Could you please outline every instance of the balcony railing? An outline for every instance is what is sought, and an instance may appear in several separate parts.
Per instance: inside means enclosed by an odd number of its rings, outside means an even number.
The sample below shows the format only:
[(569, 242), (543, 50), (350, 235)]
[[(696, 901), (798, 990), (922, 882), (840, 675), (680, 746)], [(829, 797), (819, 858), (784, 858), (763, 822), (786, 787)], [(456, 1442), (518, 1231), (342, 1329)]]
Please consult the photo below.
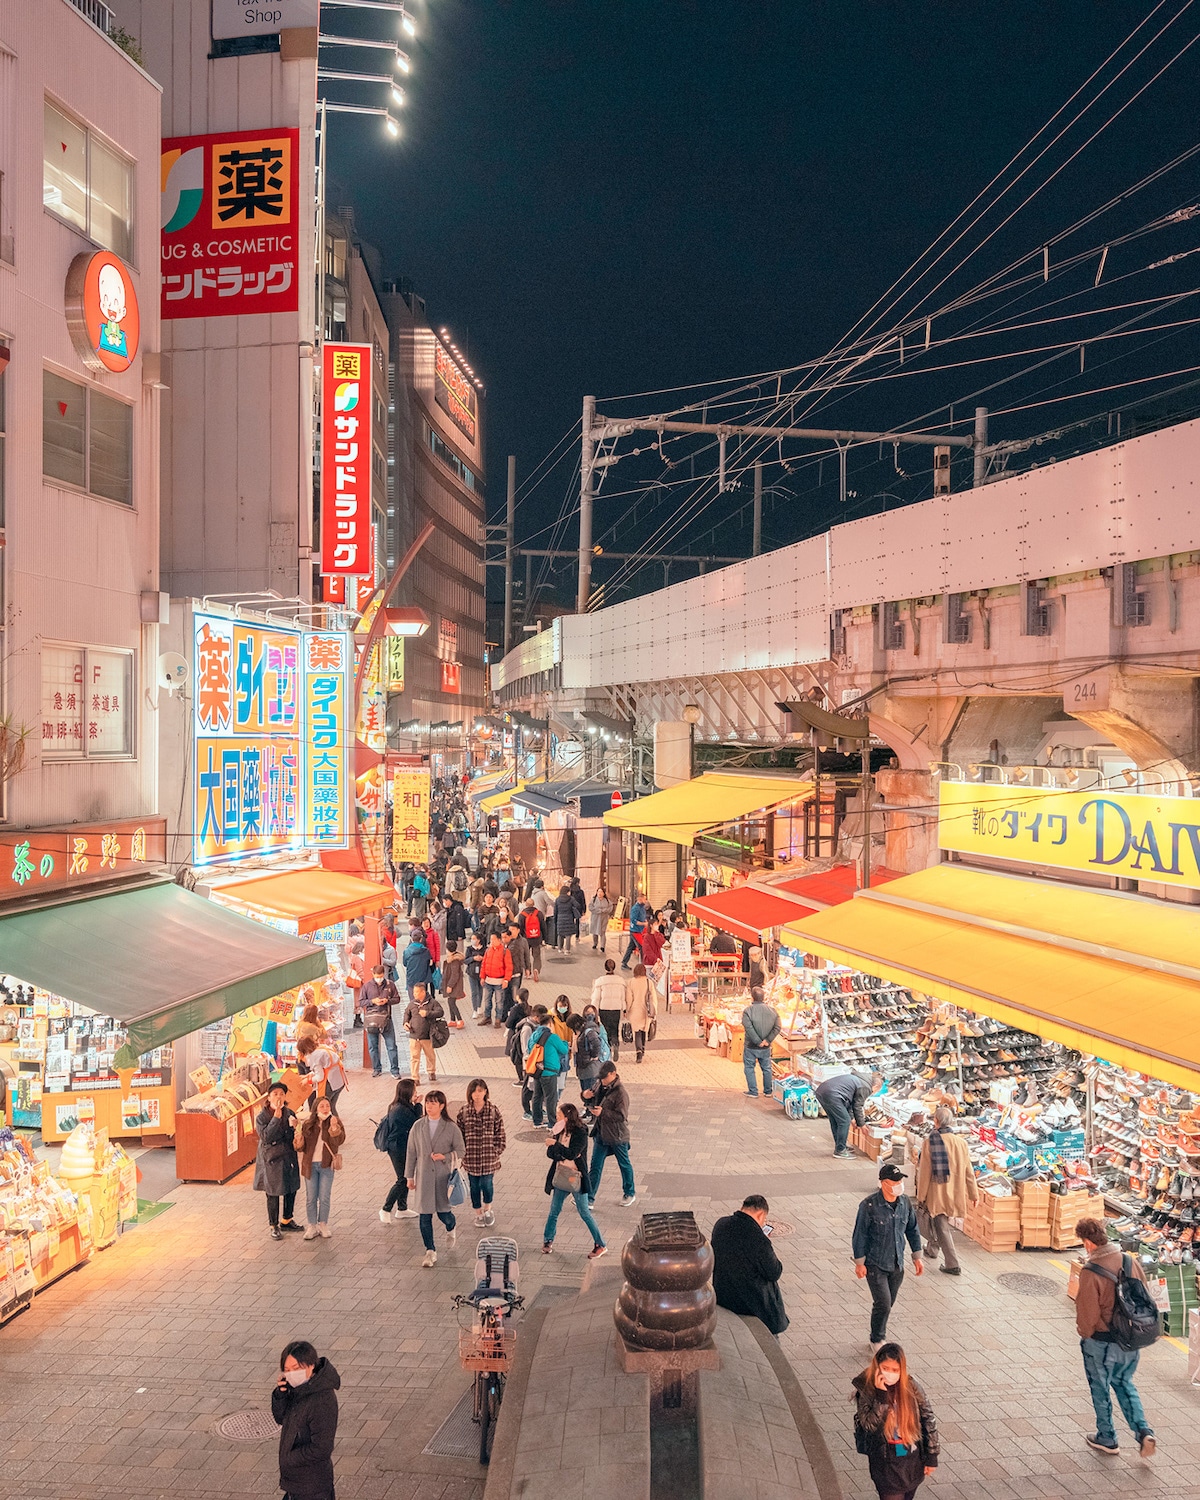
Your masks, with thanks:
[(101, 0), (68, 0), (71, 4), (93, 24), (107, 35), (113, 30), (114, 17), (111, 8)]

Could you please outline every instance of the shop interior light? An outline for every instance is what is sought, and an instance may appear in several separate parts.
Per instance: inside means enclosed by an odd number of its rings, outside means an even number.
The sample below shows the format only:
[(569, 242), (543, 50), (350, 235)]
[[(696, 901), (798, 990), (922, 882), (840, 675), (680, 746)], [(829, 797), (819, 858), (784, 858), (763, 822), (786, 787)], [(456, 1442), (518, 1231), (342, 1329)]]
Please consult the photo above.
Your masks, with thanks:
[(395, 606), (385, 609), (386, 632), (390, 635), (400, 637), (421, 637), (430, 629), (430, 618), (422, 608), (414, 606), (405, 607)]

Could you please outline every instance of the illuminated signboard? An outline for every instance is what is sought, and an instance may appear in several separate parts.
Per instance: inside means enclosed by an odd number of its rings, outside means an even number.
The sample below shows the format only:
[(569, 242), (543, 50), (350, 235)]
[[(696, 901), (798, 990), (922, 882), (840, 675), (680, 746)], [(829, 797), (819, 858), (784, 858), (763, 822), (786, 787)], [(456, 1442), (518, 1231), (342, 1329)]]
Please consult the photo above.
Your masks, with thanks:
[(239, 619), (197, 613), (195, 621), (193, 865), (200, 866), (303, 845), (300, 800), (300, 632), (283, 626), (264, 627)]
[(1200, 805), (1188, 798), (1110, 792), (1099, 788), (1078, 791), (944, 781), (939, 790), (939, 844), (942, 848), (1039, 865), (1200, 888)]
[(141, 872), (166, 863), (166, 819), (157, 817), (72, 826), (66, 828), (7, 831), (0, 833), (0, 901), (13, 900), (59, 889)]
[(349, 775), (350, 670), (353, 659), (352, 637), (346, 632), (311, 632), (303, 636), (305, 731), (304, 736), (305, 844), (312, 849), (348, 848), (350, 840), (349, 813), (350, 798)]
[(429, 829), (430, 775), (428, 770), (398, 769), (393, 772), (393, 816), (392, 861), (397, 866), (406, 861), (423, 863), (429, 860)]
[(321, 574), (351, 577), (368, 576), (372, 570), (371, 519), (371, 346), (324, 343), (322, 364), (321, 499)]
[(161, 318), (170, 319), (296, 311), (298, 307), (299, 155), (299, 130), (281, 128), (166, 139), (161, 154)]
[(68, 270), (65, 291), (66, 318), (73, 343), (83, 362), (92, 370), (122, 373), (130, 367), (138, 351), (140, 336), (140, 315), (136, 291), (129, 268), (114, 253), (103, 251), (94, 253), (82, 252), (73, 259)]
[(476, 392), (469, 378), (461, 371), (451, 355), (440, 342), (435, 342), (435, 402), (472, 443), (476, 442), (477, 426)]
[(446, 694), (459, 694), (461, 690), (461, 664), (457, 662), (443, 661), (440, 665), (441, 670), (440, 677), (441, 691)]

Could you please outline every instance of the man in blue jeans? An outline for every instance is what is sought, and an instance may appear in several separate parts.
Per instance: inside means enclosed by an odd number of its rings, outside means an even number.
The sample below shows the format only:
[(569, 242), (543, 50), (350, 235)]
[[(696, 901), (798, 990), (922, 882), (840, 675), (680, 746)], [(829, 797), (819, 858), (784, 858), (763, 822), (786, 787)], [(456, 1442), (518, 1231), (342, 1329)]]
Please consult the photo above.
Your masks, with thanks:
[(763, 989), (757, 986), (751, 990), (751, 1004), (743, 1010), (744, 1050), (743, 1059), (747, 1096), (758, 1097), (755, 1070), (756, 1063), (761, 1073), (764, 1096), (773, 1097), (773, 1079), (771, 1063), (771, 1046), (781, 1030), (779, 1016), (773, 1007), (766, 1003)]
[(605, 1161), (610, 1155), (616, 1157), (620, 1170), (623, 1195), (622, 1206), (631, 1206), (636, 1202), (635, 1179), (629, 1153), (628, 1094), (620, 1079), (615, 1065), (611, 1061), (602, 1065), (596, 1085), (582, 1093), (592, 1118), (599, 1121), (589, 1169), (590, 1185), (589, 1206), (595, 1204)]
[(371, 980), (362, 986), (360, 1001), (366, 1032), (373, 1077), (381, 1076), (381, 1039), (386, 1046), (392, 1076), (399, 1079), (398, 1048), (391, 1008), (400, 1000), (394, 984), (386, 978), (384, 966), (378, 963), (373, 969)]
[(649, 903), (639, 896), (633, 903), (630, 912), (629, 941), (620, 966), (624, 969), (628, 969), (630, 956), (640, 951), (640, 946), (636, 940), (646, 929), (652, 913)]
[[(1110, 1334), (1118, 1279), (1122, 1273), (1124, 1259), (1119, 1245), (1109, 1241), (1104, 1223), (1089, 1217), (1078, 1222), (1075, 1231), (1088, 1255), (1080, 1274), (1076, 1304), (1077, 1331), (1080, 1337), (1083, 1362), (1097, 1423), (1096, 1435), (1084, 1439), (1090, 1448), (1106, 1456), (1117, 1456), (1119, 1449), (1113, 1418), (1112, 1395), (1116, 1396), (1118, 1404), (1137, 1441), (1140, 1457), (1151, 1457), (1156, 1450), (1156, 1438), (1148, 1423), (1133, 1378), (1137, 1370), (1140, 1350), (1122, 1348)], [(1136, 1255), (1128, 1257), (1127, 1274), (1139, 1280), (1145, 1279)]]

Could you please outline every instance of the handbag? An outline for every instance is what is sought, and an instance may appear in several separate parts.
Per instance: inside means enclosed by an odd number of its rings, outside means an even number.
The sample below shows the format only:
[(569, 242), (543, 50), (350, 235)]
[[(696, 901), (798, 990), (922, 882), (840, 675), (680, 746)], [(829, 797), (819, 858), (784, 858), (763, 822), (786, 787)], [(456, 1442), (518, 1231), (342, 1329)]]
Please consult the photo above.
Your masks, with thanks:
[(443, 989), (442, 971), (440, 965), (435, 965), (432, 971), (431, 979), (431, 983), (433, 991), (439, 991)]
[(452, 1154), (450, 1171), (447, 1180), (447, 1198), (451, 1207), (459, 1207), (466, 1201), (466, 1187), (457, 1154)]
[(449, 1039), (449, 1025), (443, 1017), (437, 1017), (430, 1022), (430, 1039), (435, 1049), (445, 1046)]
[(560, 1160), (555, 1165), (551, 1181), (551, 1185), (554, 1190), (562, 1191), (574, 1194), (582, 1191), (582, 1174), (576, 1164), (570, 1160)]
[(649, 1021), (647, 1033), (647, 1043), (655, 1041), (657, 1029), (657, 1016), (652, 1016)]
[(621, 1041), (626, 1044), (632, 1044), (634, 1037), (632, 1025), (628, 1020), (621, 1021), (620, 1031)]

